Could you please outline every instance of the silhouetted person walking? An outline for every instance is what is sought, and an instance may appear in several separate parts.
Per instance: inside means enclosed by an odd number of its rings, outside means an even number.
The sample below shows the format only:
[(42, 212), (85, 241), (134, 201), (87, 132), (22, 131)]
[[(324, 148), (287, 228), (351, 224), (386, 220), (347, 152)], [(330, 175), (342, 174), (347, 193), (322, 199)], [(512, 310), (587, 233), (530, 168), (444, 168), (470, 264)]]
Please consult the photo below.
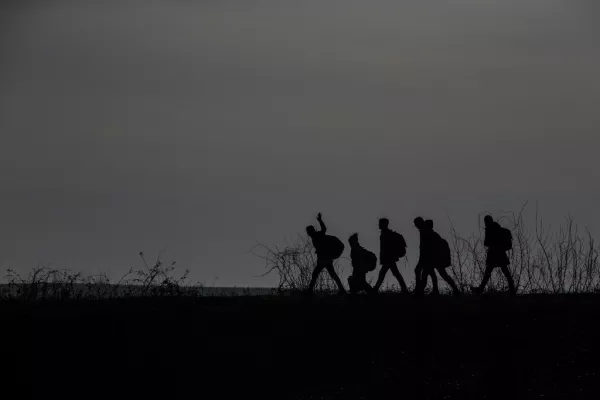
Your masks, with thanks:
[(354, 294), (363, 291), (372, 294), (376, 292), (369, 284), (366, 279), (366, 275), (367, 273), (375, 270), (377, 265), (377, 258), (375, 254), (359, 245), (358, 233), (351, 235), (348, 241), (351, 248), (351, 259), (353, 270), (352, 274), (348, 279), (350, 293)]
[(432, 258), (434, 249), (432, 247), (433, 242), (431, 238), (432, 229), (429, 229), (428, 225), (422, 217), (418, 217), (414, 219), (414, 225), (419, 231), (420, 241), (419, 250), (419, 258), (415, 270), (415, 294), (422, 295), (427, 284), (427, 279), (429, 275), (432, 280), (432, 293), (437, 294), (439, 293), (438, 285)]
[(391, 270), (400, 285), (402, 293), (408, 293), (408, 289), (404, 280), (398, 269), (396, 262), (406, 254), (406, 243), (402, 235), (390, 229), (389, 228), (389, 221), (386, 217), (379, 220), (379, 229), (381, 230), (380, 241), (380, 262), (382, 266), (374, 290), (378, 291), (382, 284), (388, 270)]
[(508, 266), (510, 262), (506, 252), (512, 249), (512, 235), (509, 229), (501, 227), (489, 214), (484, 217), (485, 233), (484, 245), (487, 249), (486, 267), (483, 279), (479, 287), (471, 287), (472, 291), (479, 294), (483, 292), (490, 278), (494, 268), (499, 267), (506, 278), (508, 283), (509, 289), (512, 294), (516, 294), (516, 289)]
[(442, 278), (452, 289), (455, 296), (460, 294), (460, 290), (446, 269), (451, 266), (451, 252), (447, 241), (441, 237), (438, 233), (433, 230), (433, 220), (428, 220), (424, 221), (421, 217), (415, 219), (415, 226), (419, 229), (421, 238), (419, 263), (415, 271), (416, 275), (421, 277), (417, 279), (417, 286), (415, 290), (417, 294), (422, 294), (427, 284), (427, 277), (431, 275), (434, 295), (439, 293), (435, 271), (437, 271)]
[(306, 227), (306, 232), (312, 240), (317, 256), (317, 263), (313, 271), (311, 280), (308, 291), (312, 292), (319, 275), (323, 269), (326, 269), (336, 284), (340, 293), (346, 293), (342, 283), (339, 277), (336, 273), (333, 266), (333, 261), (341, 256), (344, 249), (344, 245), (337, 237), (326, 235), (327, 229), (322, 219), (321, 212), (317, 217), (321, 230), (317, 232), (313, 225)]

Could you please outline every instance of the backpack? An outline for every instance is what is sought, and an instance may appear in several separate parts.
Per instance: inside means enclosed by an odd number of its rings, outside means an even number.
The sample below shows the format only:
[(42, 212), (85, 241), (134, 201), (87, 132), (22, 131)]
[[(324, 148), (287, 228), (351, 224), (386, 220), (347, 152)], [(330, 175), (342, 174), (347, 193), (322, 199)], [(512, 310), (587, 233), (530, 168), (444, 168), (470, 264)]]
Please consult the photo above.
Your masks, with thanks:
[(499, 232), (498, 238), (499, 240), (499, 246), (505, 251), (511, 250), (512, 248), (512, 234), (510, 230), (508, 228), (500, 227)]
[(335, 259), (339, 258), (342, 254), (345, 247), (342, 241), (338, 237), (328, 235), (324, 235), (323, 240), (323, 255), (328, 258)]
[(451, 264), (452, 257), (451, 256), (451, 251), (448, 242), (440, 236), (438, 234), (439, 240), (439, 245), (438, 250), (439, 258), (440, 262), (444, 268), (449, 267)]
[(406, 249), (407, 245), (403, 236), (400, 234), (394, 231), (392, 231), (393, 235), (393, 246), (396, 258), (398, 260), (406, 255)]
[(363, 249), (362, 256), (362, 267), (363, 265), (365, 271), (370, 272), (375, 270), (377, 265), (377, 256), (372, 252), (365, 249)]

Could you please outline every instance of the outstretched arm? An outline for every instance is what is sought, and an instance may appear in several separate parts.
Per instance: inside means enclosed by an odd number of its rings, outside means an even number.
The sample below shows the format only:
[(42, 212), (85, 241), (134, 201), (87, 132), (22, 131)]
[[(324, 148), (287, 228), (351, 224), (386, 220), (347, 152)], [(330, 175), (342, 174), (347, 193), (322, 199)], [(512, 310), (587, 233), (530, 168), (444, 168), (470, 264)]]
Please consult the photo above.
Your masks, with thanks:
[(321, 230), (320, 232), (324, 234), (325, 234), (327, 230), (326, 226), (323, 221), (322, 218), (321, 213), (319, 213), (317, 217), (317, 219), (320, 225)]

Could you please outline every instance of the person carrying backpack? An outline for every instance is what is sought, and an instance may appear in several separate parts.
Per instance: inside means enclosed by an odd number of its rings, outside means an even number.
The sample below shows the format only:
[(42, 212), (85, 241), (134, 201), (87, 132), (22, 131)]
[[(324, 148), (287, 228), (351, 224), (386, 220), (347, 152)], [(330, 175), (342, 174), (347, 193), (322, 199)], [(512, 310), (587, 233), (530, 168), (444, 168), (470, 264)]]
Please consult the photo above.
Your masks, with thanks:
[(369, 284), (366, 279), (366, 275), (367, 273), (375, 270), (377, 265), (377, 258), (375, 254), (359, 245), (358, 233), (354, 233), (348, 240), (351, 250), (351, 261), (353, 269), (352, 275), (348, 279), (349, 286), (351, 295), (363, 291), (371, 294), (375, 293), (375, 291)]
[(405, 256), (406, 252), (406, 243), (402, 235), (390, 229), (389, 228), (389, 221), (386, 217), (379, 220), (379, 229), (381, 230), (380, 241), (380, 262), (382, 267), (379, 274), (378, 279), (374, 287), (374, 291), (378, 291), (382, 284), (388, 270), (391, 270), (400, 285), (402, 293), (408, 293), (408, 289), (404, 280), (398, 269), (396, 264), (399, 259)]
[(343, 243), (335, 236), (326, 235), (327, 229), (322, 219), (321, 213), (316, 216), (322, 230), (318, 231), (311, 225), (306, 227), (306, 231), (308, 235), (312, 240), (317, 257), (317, 262), (312, 274), (311, 282), (307, 291), (312, 292), (321, 271), (325, 268), (336, 284), (340, 293), (345, 294), (346, 292), (340, 279), (334, 269), (333, 264), (334, 260), (340, 257), (344, 249)]
[(435, 251), (432, 247), (433, 242), (431, 238), (432, 227), (432, 223), (427, 222), (421, 217), (414, 218), (414, 225), (419, 231), (420, 241), (419, 250), (419, 258), (415, 270), (415, 286), (414, 293), (418, 295), (422, 295), (427, 284), (428, 277), (431, 277), (432, 283), (432, 294), (439, 294), (437, 279), (435, 272), (433, 257)]
[(416, 227), (419, 229), (421, 238), (419, 262), (415, 271), (417, 278), (417, 283), (415, 291), (418, 295), (423, 293), (427, 283), (427, 277), (431, 275), (434, 294), (439, 294), (435, 270), (452, 289), (455, 296), (460, 295), (460, 290), (445, 268), (451, 267), (451, 252), (448, 242), (433, 230), (433, 220), (428, 220), (424, 221), (421, 217), (417, 217), (414, 221)]
[(516, 289), (508, 266), (510, 262), (506, 252), (512, 249), (512, 235), (510, 230), (499, 225), (489, 214), (484, 217), (485, 231), (484, 247), (487, 247), (486, 267), (482, 281), (479, 287), (471, 287), (473, 292), (479, 294), (483, 293), (484, 289), (490, 278), (494, 268), (499, 267), (506, 278), (511, 294), (516, 294)]
[(419, 248), (420, 248), (418, 261), (414, 271), (415, 271), (415, 288), (414, 290), (415, 294), (423, 294), (424, 290), (427, 285), (427, 277), (431, 276), (432, 280), (433, 290), (434, 294), (438, 292), (437, 277), (432, 266), (431, 267), (432, 262), (430, 258), (433, 253), (427, 246), (431, 241), (427, 239), (429, 231), (426, 227), (427, 225), (421, 216), (414, 219), (414, 225), (419, 231), (420, 241)]

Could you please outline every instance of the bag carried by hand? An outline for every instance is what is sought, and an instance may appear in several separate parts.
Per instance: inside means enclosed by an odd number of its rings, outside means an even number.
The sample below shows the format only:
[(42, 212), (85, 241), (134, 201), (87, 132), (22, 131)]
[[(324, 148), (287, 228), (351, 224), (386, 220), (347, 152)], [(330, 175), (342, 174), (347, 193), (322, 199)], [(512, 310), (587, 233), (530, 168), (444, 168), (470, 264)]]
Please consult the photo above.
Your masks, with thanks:
[(345, 246), (341, 240), (334, 236), (329, 235), (325, 235), (322, 242), (323, 249), (323, 253), (322, 255), (328, 258), (335, 259), (339, 258), (342, 254), (344, 250)]

